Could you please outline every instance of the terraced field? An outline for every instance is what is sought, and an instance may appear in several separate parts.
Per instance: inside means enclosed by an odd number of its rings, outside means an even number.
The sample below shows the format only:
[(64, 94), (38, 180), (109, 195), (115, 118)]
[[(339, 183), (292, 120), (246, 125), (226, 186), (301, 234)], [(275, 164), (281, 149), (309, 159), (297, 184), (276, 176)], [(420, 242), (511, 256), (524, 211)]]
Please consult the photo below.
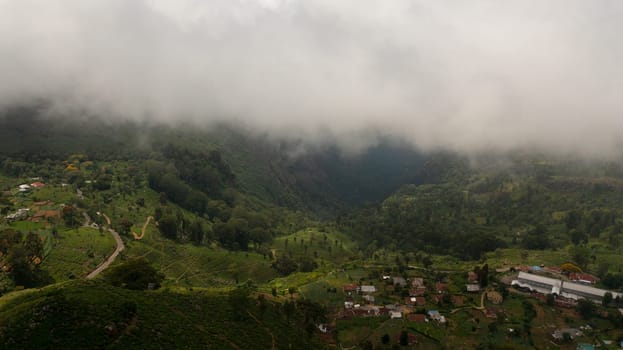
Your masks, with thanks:
[(144, 239), (138, 240), (128, 240), (125, 251), (121, 254), (122, 259), (130, 257), (144, 257), (149, 261), (166, 276), (165, 285), (175, 285), (200, 287), (229, 286), (250, 279), (258, 283), (263, 283), (277, 276), (276, 272), (270, 267), (270, 260), (256, 253), (238, 252), (231, 252), (215, 247), (196, 246), (191, 244), (181, 244), (162, 238), (153, 225), (149, 225), (146, 230)]
[(52, 278), (57, 282), (64, 281), (74, 278), (80, 278), (84, 276), (95, 268), (113, 252), (115, 248), (115, 242), (111, 235), (107, 232), (100, 233), (97, 229), (89, 228), (77, 228), (79, 229), (61, 230), (57, 238), (52, 237), (51, 234), (47, 236), (52, 242), (52, 246), (44, 260), (41, 268), (49, 273)]

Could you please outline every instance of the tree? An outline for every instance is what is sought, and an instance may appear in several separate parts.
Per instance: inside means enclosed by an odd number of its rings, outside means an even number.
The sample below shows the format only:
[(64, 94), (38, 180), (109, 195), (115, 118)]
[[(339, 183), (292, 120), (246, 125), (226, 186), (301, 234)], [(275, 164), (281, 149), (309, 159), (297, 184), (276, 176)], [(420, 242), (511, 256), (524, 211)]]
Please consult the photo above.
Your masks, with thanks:
[(248, 283), (239, 286), (230, 292), (228, 296), (228, 300), (233, 312), (232, 313), (235, 320), (243, 320), (247, 318), (247, 313), (250, 299), (249, 298), (250, 294), (252, 290), (252, 286)]
[(287, 321), (289, 322), (294, 313), (295, 309), (295, 305), (294, 302), (287, 301), (282, 305), (283, 311), (286, 316)]
[(590, 249), (584, 245), (576, 245), (569, 248), (569, 253), (570, 257), (575, 263), (584, 268), (587, 266), (590, 258)]
[(567, 229), (570, 230), (577, 229), (580, 225), (582, 221), (582, 213), (577, 210), (572, 210), (566, 215), (565, 222)]
[(65, 205), (62, 210), (62, 217), (64, 222), (66, 226), (71, 227), (77, 227), (79, 226), (81, 221), (80, 216), (77, 209), (73, 206), (69, 205)]
[(275, 261), (271, 265), (271, 267), (278, 271), (281, 275), (286, 276), (298, 270), (298, 264), (292, 259), (285, 255), (279, 255)]
[(133, 224), (128, 218), (124, 216), (119, 220), (118, 227), (119, 233), (122, 235), (129, 235), (131, 231), (131, 226), (132, 228)]
[(546, 227), (542, 224), (539, 224), (532, 230), (527, 233), (522, 240), (522, 246), (527, 249), (543, 250), (549, 248), (551, 245), (547, 231)]
[(570, 236), (571, 242), (575, 245), (588, 242), (588, 236), (585, 232), (574, 229), (570, 231)]
[(585, 319), (589, 319), (590, 318), (594, 315), (595, 311), (595, 304), (589, 300), (583, 299), (579, 299), (577, 305), (576, 309), (581, 316)]
[(142, 258), (130, 260), (109, 270), (104, 276), (107, 281), (114, 286), (135, 290), (145, 290), (149, 288), (158, 289), (165, 276), (151, 266), (148, 261)]
[(390, 340), (390, 338), (389, 334), (385, 333), (381, 338), (381, 340), (382, 344), (386, 345), (389, 344)]
[(563, 273), (582, 272), (582, 269), (575, 265), (576, 264), (569, 263), (565, 263), (561, 265), (561, 270)]
[(30, 262), (29, 256), (24, 248), (18, 246), (13, 248), (9, 254), (7, 261), (11, 269), (10, 272), (11, 277), (16, 285), (20, 285), (26, 287), (30, 287), (34, 286), (35, 280), (35, 275), (33, 271), (33, 267)]
[(307, 299), (301, 299), (296, 302), (297, 309), (304, 319), (302, 321), (304, 327), (308, 332), (310, 336), (316, 328), (316, 324), (323, 323), (327, 321), (326, 316), (326, 309), (320, 304)]
[(399, 342), (401, 346), (407, 346), (409, 345), (409, 341), (408, 332), (404, 330), (400, 332)]
[(9, 250), (15, 245), (21, 242), (23, 237), (21, 232), (15, 230), (11, 228), (7, 228), (0, 232), (0, 251), (4, 254), (8, 254)]
[(193, 243), (197, 245), (201, 244), (203, 240), (204, 236), (204, 231), (202, 223), (198, 220), (193, 222), (192, 222), (189, 228), (190, 232), (190, 238)]
[(28, 256), (33, 258), (36, 257), (41, 257), (43, 253), (43, 245), (38, 235), (34, 233), (30, 232), (26, 237), (24, 244), (24, 248)]
[(602, 304), (604, 307), (608, 307), (609, 305), (613, 300), (613, 294), (610, 292), (606, 292), (603, 297)]
[(474, 270), (476, 274), (478, 279), (478, 283), (483, 287), (487, 286), (488, 285), (489, 277), (489, 269), (488, 264), (484, 264), (481, 268), (477, 266)]
[(262, 318), (268, 306), (267, 303), (266, 298), (264, 294), (261, 294), (257, 297), (260, 314), (260, 315)]
[(160, 204), (164, 206), (167, 205), (168, 199), (167, 194), (164, 192), (160, 192), (159, 196), (159, 200)]
[(555, 301), (555, 295), (550, 293), (546, 295), (546, 304), (550, 306), (553, 306)]
[(364, 350), (373, 350), (374, 348), (372, 342), (370, 340), (366, 340), (360, 344), (361, 349)]
[(172, 213), (167, 213), (160, 219), (158, 223), (158, 227), (160, 231), (166, 238), (173, 239), (177, 238), (178, 226), (179, 228), (179, 223), (176, 216), (171, 214)]

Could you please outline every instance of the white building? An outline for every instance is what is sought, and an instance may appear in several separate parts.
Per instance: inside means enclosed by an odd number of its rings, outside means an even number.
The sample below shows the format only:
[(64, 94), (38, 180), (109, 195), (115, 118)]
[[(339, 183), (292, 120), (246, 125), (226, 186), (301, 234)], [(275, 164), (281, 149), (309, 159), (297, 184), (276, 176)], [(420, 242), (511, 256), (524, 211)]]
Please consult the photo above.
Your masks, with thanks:
[(608, 292), (610, 292), (615, 299), (618, 295), (623, 299), (623, 293), (613, 292), (577, 283), (570, 282), (523, 272), (520, 272), (517, 279), (512, 281), (511, 285), (527, 289), (544, 294), (553, 294), (576, 300), (581, 299), (588, 299), (600, 303), (604, 296)]

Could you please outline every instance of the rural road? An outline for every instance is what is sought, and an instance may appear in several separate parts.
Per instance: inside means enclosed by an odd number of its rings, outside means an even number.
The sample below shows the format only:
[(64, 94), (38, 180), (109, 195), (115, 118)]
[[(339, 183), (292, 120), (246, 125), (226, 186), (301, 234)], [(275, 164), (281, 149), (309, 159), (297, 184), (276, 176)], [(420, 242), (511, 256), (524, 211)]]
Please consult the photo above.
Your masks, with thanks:
[(112, 234), (115, 239), (116, 243), (116, 247), (114, 252), (101, 264), (94, 270), (87, 275), (85, 279), (94, 279), (97, 275), (110, 266), (110, 265), (116, 258), (121, 251), (125, 248), (122, 240), (118, 233), (112, 229), (107, 230)]
[(136, 240), (139, 240), (143, 238), (147, 227), (151, 219), (153, 219), (152, 215), (151, 217), (150, 215), (146, 220), (145, 224), (142, 227), (141, 234), (139, 235), (136, 233), (132, 231), (132, 234)]

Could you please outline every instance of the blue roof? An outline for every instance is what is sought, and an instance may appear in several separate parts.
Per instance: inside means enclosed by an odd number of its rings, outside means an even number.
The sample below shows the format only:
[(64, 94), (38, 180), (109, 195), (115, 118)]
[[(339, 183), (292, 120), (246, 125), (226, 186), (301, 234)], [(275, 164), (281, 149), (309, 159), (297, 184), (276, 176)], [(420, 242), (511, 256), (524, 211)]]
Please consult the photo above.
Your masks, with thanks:
[(576, 349), (583, 350), (594, 350), (595, 348), (596, 347), (592, 344), (584, 343), (578, 343)]
[(531, 266), (531, 269), (534, 271), (541, 271), (544, 269), (539, 266)]

